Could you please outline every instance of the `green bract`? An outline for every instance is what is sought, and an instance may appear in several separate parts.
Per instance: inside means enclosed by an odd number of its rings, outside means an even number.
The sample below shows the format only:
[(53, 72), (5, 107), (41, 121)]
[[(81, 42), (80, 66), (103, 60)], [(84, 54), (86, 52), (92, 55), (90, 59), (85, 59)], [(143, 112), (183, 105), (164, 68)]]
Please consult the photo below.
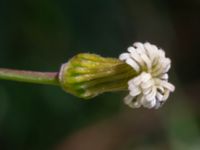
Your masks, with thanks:
[(98, 55), (93, 54), (83, 53), (84, 54), (79, 54), (75, 56), (66, 63), (62, 65), (59, 75), (59, 79), (60, 83), (64, 90), (76, 96), (87, 99), (98, 95), (104, 92), (109, 92), (113, 91), (126, 90), (127, 88), (127, 82), (136, 75), (136, 73), (130, 66), (123, 62), (118, 59), (110, 58), (105, 58)]

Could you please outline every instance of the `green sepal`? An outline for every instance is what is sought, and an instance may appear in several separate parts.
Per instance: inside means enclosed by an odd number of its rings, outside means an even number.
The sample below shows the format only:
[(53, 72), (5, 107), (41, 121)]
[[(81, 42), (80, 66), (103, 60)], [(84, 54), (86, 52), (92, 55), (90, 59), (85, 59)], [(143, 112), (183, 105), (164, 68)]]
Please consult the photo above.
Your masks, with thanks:
[(118, 59), (112, 58), (105, 58), (95, 54), (83, 53), (75, 56), (66, 63), (62, 65), (59, 75), (59, 80), (61, 85), (65, 91), (70, 93), (76, 96), (87, 99), (90, 98), (94, 97), (104, 92), (110, 92), (115, 91), (126, 90), (127, 88), (127, 82), (136, 75), (136, 73), (130, 66), (123, 62)]

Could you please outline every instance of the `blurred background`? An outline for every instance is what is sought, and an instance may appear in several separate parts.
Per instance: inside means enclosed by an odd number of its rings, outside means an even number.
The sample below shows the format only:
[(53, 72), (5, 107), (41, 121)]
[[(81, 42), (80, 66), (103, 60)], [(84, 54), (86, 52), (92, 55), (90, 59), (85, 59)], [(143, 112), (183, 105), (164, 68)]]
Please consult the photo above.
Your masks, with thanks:
[(200, 0), (98, 0), (0, 0), (0, 67), (44, 71), (58, 71), (61, 65), (74, 55), (83, 52), (97, 53), (103, 56), (112, 57), (116, 57), (127, 49), (133, 42), (137, 41), (144, 42), (148, 41), (161, 47), (166, 51), (168, 57), (172, 59), (172, 69), (170, 72), (170, 81), (176, 85), (176, 92), (172, 94), (165, 105), (160, 110), (131, 109), (123, 104), (122, 100), (127, 92), (109, 93), (103, 94), (91, 100), (85, 101), (66, 93), (57, 87), (46, 86), (12, 82), (8, 81), (0, 81), (0, 149), (3, 150), (200, 150), (200, 73), (199, 69), (200, 63), (200, 54), (199, 50), (200, 44)]

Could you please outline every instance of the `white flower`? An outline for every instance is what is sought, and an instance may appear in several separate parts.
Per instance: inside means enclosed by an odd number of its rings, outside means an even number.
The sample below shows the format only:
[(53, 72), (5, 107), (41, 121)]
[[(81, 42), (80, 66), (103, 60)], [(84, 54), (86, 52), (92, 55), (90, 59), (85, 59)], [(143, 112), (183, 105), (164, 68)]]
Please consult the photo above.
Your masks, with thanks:
[(128, 105), (133, 108), (138, 108), (141, 106), (148, 108), (158, 108), (166, 101), (169, 96), (170, 92), (174, 92), (175, 88), (172, 84), (168, 82), (168, 75), (167, 73), (171, 66), (171, 62), (169, 58), (165, 57), (165, 52), (161, 49), (160, 49), (156, 46), (149, 43), (145, 43), (143, 44), (138, 42), (133, 44), (133, 46), (129, 47), (127, 53), (122, 53), (119, 57), (120, 60), (124, 61), (134, 69), (138, 74), (137, 76), (132, 79), (128, 81), (128, 85), (129, 93), (124, 99), (124, 102)]

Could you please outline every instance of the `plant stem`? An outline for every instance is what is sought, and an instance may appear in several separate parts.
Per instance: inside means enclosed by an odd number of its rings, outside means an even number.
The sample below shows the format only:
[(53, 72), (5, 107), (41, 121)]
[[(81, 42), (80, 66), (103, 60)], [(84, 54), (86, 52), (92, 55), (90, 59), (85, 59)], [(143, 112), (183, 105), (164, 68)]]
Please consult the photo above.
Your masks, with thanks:
[(42, 84), (55, 85), (59, 85), (58, 74), (58, 72), (44, 72), (28, 71), (22, 70), (8, 69), (0, 68), (0, 79), (7, 80), (11, 80), (15, 81), (31, 83)]

